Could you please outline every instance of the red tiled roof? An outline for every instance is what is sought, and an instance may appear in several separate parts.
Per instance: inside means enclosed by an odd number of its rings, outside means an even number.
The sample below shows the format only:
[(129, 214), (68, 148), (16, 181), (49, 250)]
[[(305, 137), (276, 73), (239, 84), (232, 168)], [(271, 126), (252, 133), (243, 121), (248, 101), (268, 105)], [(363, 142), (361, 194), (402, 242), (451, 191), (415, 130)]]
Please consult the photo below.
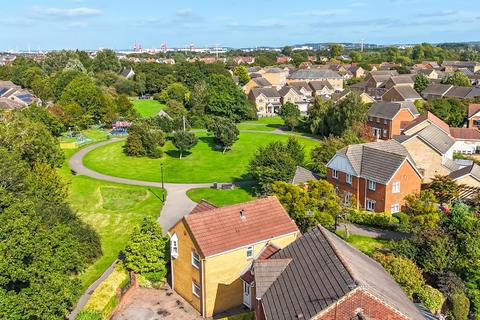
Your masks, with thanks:
[(480, 104), (470, 104), (468, 110), (468, 118), (472, 117), (474, 115), (479, 112), (480, 112)]
[(408, 126), (405, 127), (404, 130), (408, 130), (425, 121), (428, 120), (447, 133), (449, 133), (450, 132), (448, 124), (447, 124), (432, 113), (431, 112), (427, 112), (426, 114), (421, 115), (417, 118), (411, 121)]
[(202, 199), (192, 210), (189, 214), (193, 214), (207, 211), (218, 208), (214, 205), (206, 200)]
[[(185, 216), (184, 218), (191, 231), (194, 238), (198, 245), (200, 250), (204, 257), (209, 256), (240, 247), (294, 232), (298, 232), (298, 228), (280, 203), (276, 197), (269, 197), (245, 203), (206, 211), (201, 214), (194, 214)], [(243, 209), (243, 217), (240, 215)]]
[(272, 244), (268, 244), (260, 253), (256, 259), (261, 260), (267, 259), (281, 249)]
[(474, 128), (450, 128), (450, 132), (451, 136), (457, 139), (474, 140), (480, 140), (480, 131)]

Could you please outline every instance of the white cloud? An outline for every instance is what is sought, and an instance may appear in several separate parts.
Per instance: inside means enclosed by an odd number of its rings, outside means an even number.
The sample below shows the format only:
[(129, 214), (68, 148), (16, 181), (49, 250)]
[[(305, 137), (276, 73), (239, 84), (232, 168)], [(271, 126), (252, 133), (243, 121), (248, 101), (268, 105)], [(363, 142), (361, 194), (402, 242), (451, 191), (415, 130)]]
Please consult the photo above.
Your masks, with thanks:
[(48, 8), (34, 7), (33, 12), (38, 16), (51, 16), (67, 18), (88, 17), (101, 15), (102, 11), (98, 9), (85, 7), (71, 8), (56, 8), (52, 7)]

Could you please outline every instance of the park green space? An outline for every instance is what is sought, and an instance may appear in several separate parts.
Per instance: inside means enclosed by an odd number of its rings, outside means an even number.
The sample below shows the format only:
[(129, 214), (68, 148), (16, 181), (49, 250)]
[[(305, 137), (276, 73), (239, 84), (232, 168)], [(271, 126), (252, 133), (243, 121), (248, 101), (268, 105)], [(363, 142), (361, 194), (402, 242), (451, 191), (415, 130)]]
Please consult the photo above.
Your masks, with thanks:
[(232, 190), (227, 190), (208, 188), (199, 188), (191, 189), (187, 192), (187, 196), (193, 201), (198, 203), (203, 199), (219, 207), (241, 203), (253, 200), (255, 197), (253, 196), (252, 187), (236, 187)]
[(283, 121), (280, 117), (276, 116), (274, 117), (268, 117), (260, 118), (256, 120), (246, 121), (237, 124), (237, 128), (240, 130), (246, 130), (269, 131), (273, 131), (279, 128), (283, 125)]
[(350, 234), (347, 240), (345, 237), (345, 232), (341, 231), (335, 232), (343, 239), (354, 247), (366, 254), (369, 255), (373, 254), (376, 250), (381, 249), (385, 249), (389, 248), (389, 240), (379, 239), (365, 236), (357, 235)]
[[(226, 182), (249, 180), (248, 171), (248, 165), (258, 148), (274, 141), (287, 141), (289, 137), (284, 135), (264, 133), (254, 133), (244, 132), (240, 133), (239, 140), (233, 145), (232, 149), (222, 154), (221, 150), (216, 149), (213, 140), (213, 136), (205, 132), (196, 132), (199, 142), (191, 151), (180, 160), (178, 152), (169, 140), (163, 148), (164, 154), (161, 159), (152, 159), (144, 157), (132, 157), (124, 155), (122, 147), (125, 141), (112, 143), (98, 148), (88, 153), (83, 160), (85, 166), (98, 172), (113, 176), (148, 181), (161, 181), (160, 163), (163, 163), (164, 181), (174, 183), (193, 183)], [(319, 143), (299, 136), (300, 143), (305, 146), (306, 158), (308, 162), (311, 149)]]
[(156, 100), (142, 100), (138, 99), (132, 101), (133, 105), (134, 105), (134, 109), (138, 111), (141, 117), (143, 117), (143, 118), (156, 116), (165, 106), (165, 105)]
[(140, 225), (145, 217), (157, 218), (162, 207), (161, 196), (161, 189), (126, 185), (102, 181), (83, 176), (71, 176), (67, 161), (77, 150), (66, 150), (66, 161), (60, 172), (70, 183), (70, 192), (68, 200), (72, 208), (82, 220), (94, 228), (100, 236), (103, 255), (93, 264), (86, 269), (79, 277), (85, 289), (98, 278), (112, 264), (126, 244), (135, 226)]
[[(107, 139), (108, 131), (104, 129), (95, 127), (92, 127), (81, 131), (82, 136), (83, 138), (88, 140), (88, 143), (96, 142), (100, 141), (105, 140)], [(82, 138), (78, 135), (74, 137), (71, 137), (70, 133), (66, 132), (60, 138), (59, 136), (59, 141), (62, 143), (69, 143), (78, 142)]]

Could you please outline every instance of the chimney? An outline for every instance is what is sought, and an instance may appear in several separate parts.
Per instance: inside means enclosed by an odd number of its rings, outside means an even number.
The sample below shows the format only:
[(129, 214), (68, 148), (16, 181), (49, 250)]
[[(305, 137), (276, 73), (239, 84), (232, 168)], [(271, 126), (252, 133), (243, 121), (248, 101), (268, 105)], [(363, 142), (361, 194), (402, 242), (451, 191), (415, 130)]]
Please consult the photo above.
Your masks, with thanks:
[(240, 217), (242, 220), (246, 219), (246, 213), (244, 209), (241, 209), (240, 212)]

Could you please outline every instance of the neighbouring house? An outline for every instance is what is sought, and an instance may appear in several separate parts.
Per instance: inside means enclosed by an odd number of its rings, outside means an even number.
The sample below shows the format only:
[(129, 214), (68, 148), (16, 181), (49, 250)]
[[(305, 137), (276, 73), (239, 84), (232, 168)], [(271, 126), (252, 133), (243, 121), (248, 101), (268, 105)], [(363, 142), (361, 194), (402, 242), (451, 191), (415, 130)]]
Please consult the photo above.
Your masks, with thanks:
[(250, 265), (253, 260), (268, 249), (275, 248), (282, 249), (297, 239), (300, 233), (297, 227), (276, 197), (268, 197), (249, 202), (220, 208), (213, 208), (211, 204), (204, 202), (199, 204), (191, 213), (180, 220), (169, 230), (171, 253), (171, 277), (172, 288), (198, 311), (204, 317), (209, 317), (238, 306), (245, 304), (250, 307), (251, 288), (243, 282), (240, 276)]
[(341, 76), (337, 72), (329, 70), (321, 70), (311, 68), (313, 69), (302, 69), (291, 73), (288, 77), (288, 83), (294, 82), (303, 81), (309, 82), (314, 81), (328, 81), (335, 90), (339, 91), (343, 91), (343, 80)]
[(442, 66), (445, 70), (445, 72), (455, 72), (462, 68), (466, 68), (475, 73), (479, 71), (480, 71), (480, 64), (479, 62), (471, 61), (455, 61), (445, 60), (442, 64)]
[(465, 99), (479, 97), (480, 95), (480, 88), (474, 87), (464, 87), (456, 86), (445, 84), (430, 84), (422, 93), (423, 97), (428, 100), (438, 98), (450, 98)]
[(257, 109), (257, 114), (260, 116), (270, 116), (275, 115), (278, 111), (281, 105), (281, 96), (278, 91), (278, 90), (272, 87), (266, 87), (262, 88), (252, 88), (248, 96), (250, 101), (256, 105)]
[(469, 154), (475, 154), (480, 153), (480, 130), (473, 128), (454, 128), (450, 127), (450, 135), (456, 140), (455, 144), (453, 148), (454, 153)]
[(435, 61), (423, 61), (422, 63), (426, 65), (430, 65), (429, 66), (434, 69), (439, 69), (442, 67)]
[(348, 205), (353, 203), (356, 208), (362, 208), (369, 211), (394, 213), (400, 212), (403, 205), (405, 196), (420, 190), (422, 175), (419, 171), (415, 162), (405, 147), (400, 143), (394, 140), (381, 141), (348, 146), (337, 152), (327, 164), (327, 179), (334, 187), (344, 204)]
[(367, 87), (370, 88), (377, 88), (384, 87), (385, 83), (392, 77), (396, 76), (400, 76), (396, 70), (381, 70), (379, 71), (372, 71), (365, 77), (364, 82), (365, 82)]
[(283, 86), (278, 92), (281, 98), (281, 104), (283, 105), (287, 103), (292, 103), (298, 106), (301, 113), (306, 114), (308, 107), (312, 103), (312, 98), (303, 94), (301, 91), (294, 87), (290, 86)]
[[(334, 93), (331, 98), (335, 101), (340, 101), (347, 97), (348, 95), (353, 94), (351, 93), (355, 91), (345, 90), (343, 91)], [(362, 103), (367, 104), (374, 103), (376, 100), (368, 94), (365, 92), (360, 92), (362, 93), (357, 92), (359, 95), (362, 102)]]
[(305, 81), (300, 81), (296, 82), (290, 82), (289, 85), (290, 86), (295, 88), (300, 91), (303, 95), (310, 97), (311, 97), (315, 94), (313, 94), (313, 90), (309, 84)]
[(414, 88), (410, 86), (406, 85), (396, 85), (390, 89), (382, 95), (382, 101), (408, 101), (413, 102), (417, 100), (422, 100), (422, 98)]
[(260, 76), (260, 77), (251, 78), (251, 79), (248, 83), (243, 86), (243, 90), (247, 95), (250, 93), (251, 89), (255, 88), (268, 87), (272, 87), (272, 84), (266, 79)]
[(449, 176), (460, 185), (464, 185), (476, 188), (480, 188), (480, 166), (476, 164), (472, 164), (468, 166), (452, 172)]
[(453, 85), (445, 84), (429, 84), (426, 89), (422, 91), (422, 94), (423, 98), (427, 100), (439, 98), (443, 98), (448, 91), (453, 87)]
[(377, 139), (388, 140), (393, 138), (393, 137), (402, 133), (402, 123), (410, 122), (419, 116), (417, 109), (412, 102), (376, 102), (369, 108), (367, 126)]
[(424, 75), (430, 80), (434, 80), (441, 79), (442, 77), (441, 73), (437, 70), (433, 69), (420, 69), (422, 70), (417, 70), (417, 74), (420, 75), (420, 74)]
[(124, 69), (121, 74), (124, 78), (129, 79), (133, 78), (135, 75), (135, 71), (134, 73), (133, 68), (124, 68)]
[(247, 56), (249, 57), (234, 57), (233, 60), (236, 64), (247, 64), (249, 65), (255, 63), (255, 57)]
[(41, 105), (42, 101), (34, 95), (28, 91), (10, 81), (0, 81), (0, 99), (2, 99), (2, 104), (3, 108), (8, 109), (17, 109), (21, 108), (26, 107), (33, 104)]
[(279, 56), (281, 57), (277, 57), (276, 62), (280, 64), (282, 64), (290, 62), (293, 59), (287, 56)]
[(452, 88), (445, 93), (444, 98), (451, 98), (464, 99), (468, 98), (469, 95), (472, 90), (472, 88), (470, 87), (464, 87), (456, 86), (452, 86)]
[(389, 77), (391, 78), (387, 80), (384, 85), (387, 90), (392, 88), (395, 86), (400, 86), (404, 85), (409, 86), (413, 88), (414, 86), (414, 81), (412, 77), (412, 75), (398, 75), (400, 76), (395, 76)]
[(273, 87), (279, 89), (284, 86), (287, 82), (288, 70), (282, 69), (278, 67), (274, 67), (269, 69), (263, 73), (263, 77), (269, 82), (271, 83)]
[(309, 84), (312, 90), (313, 96), (325, 96), (329, 97), (333, 94), (335, 93), (335, 89), (330, 83), (330, 82), (323, 80), (325, 81), (310, 81)]
[(480, 104), (470, 104), (468, 108), (467, 122), (469, 128), (480, 128)]
[(354, 76), (352, 77), (358, 78), (362, 78), (366, 76), (367, 72), (367, 71), (360, 66), (352, 66), (347, 70)]
[(256, 320), (280, 320), (303, 319), (328, 320), (377, 319), (414, 320), (425, 319), (421, 312), (380, 264), (323, 227), (318, 226), (281, 250), (272, 250), (254, 260), (242, 276), (244, 283), (249, 286), (252, 300), (244, 305), (253, 306)]
[(296, 185), (301, 184), (305, 184), (312, 180), (318, 180), (318, 177), (311, 171), (303, 167), (297, 165), (296, 170), (294, 176), (290, 182), (292, 184)]

